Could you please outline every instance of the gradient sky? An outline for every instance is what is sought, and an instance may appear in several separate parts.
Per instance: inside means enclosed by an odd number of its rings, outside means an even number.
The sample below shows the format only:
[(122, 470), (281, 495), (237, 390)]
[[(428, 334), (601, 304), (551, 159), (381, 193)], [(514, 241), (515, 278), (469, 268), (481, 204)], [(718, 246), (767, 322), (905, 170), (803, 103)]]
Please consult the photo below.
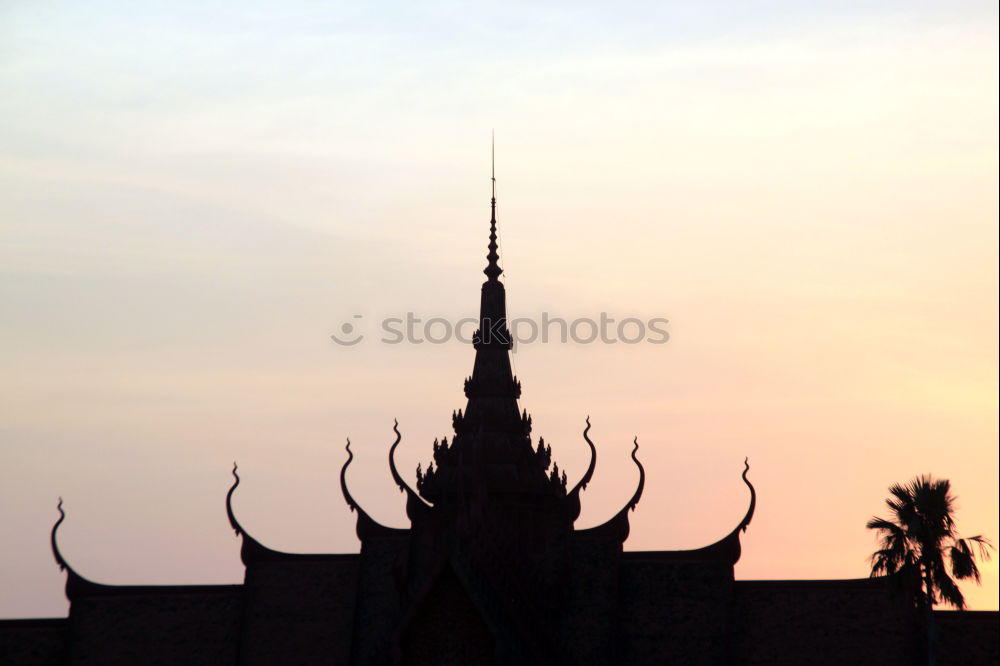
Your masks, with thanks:
[[(996, 2), (829, 2), (551, 3), (57, 2), (0, 3), (0, 521), (4, 544), (0, 580), (0, 617), (63, 615), (67, 606), (47, 541), (60, 494), (69, 513), (59, 537), (66, 557), (89, 578), (110, 583), (222, 583), (242, 580), (238, 541), (227, 526), (223, 505), (232, 459), (244, 470), (235, 510), (253, 535), (274, 548), (304, 552), (357, 550), (353, 521), (336, 484), (346, 436), (356, 442), (351, 487), (377, 520), (403, 526), (403, 502), (384, 463), (394, 417), (402, 423), (401, 463), (427, 461), (433, 437), (447, 435), (474, 352), (461, 344), (338, 347), (327, 337), (356, 313), (369, 328), (386, 315), (475, 315), (487, 234), (490, 128), (496, 128), (502, 248), (511, 316), (666, 316), (671, 337), (668, 345), (524, 345), (514, 357), (529, 412), (572, 481), (586, 466), (583, 420), (589, 413), (600, 452), (596, 477), (584, 495), (583, 527), (605, 521), (631, 494), (636, 474), (627, 456), (636, 433), (648, 474), (645, 495), (633, 517), (629, 549), (698, 548), (728, 533), (746, 510), (741, 461), (749, 455), (760, 501), (735, 573), (739, 579), (864, 577), (875, 540), (863, 524), (882, 509), (887, 486), (926, 471), (950, 479), (959, 498), (958, 529), (998, 540), (997, 15)], [(984, 566), (984, 586), (964, 585), (973, 609), (998, 608), (997, 560)]]

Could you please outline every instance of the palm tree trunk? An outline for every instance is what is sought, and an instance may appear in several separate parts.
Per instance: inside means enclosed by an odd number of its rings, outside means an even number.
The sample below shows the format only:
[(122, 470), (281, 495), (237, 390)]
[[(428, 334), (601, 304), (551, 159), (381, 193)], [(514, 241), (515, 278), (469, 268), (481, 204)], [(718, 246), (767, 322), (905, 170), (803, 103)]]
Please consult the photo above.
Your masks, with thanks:
[(929, 571), (927, 567), (923, 565), (924, 591), (925, 630), (926, 634), (926, 660), (927, 666), (936, 666), (936, 629), (934, 625), (933, 612), (933, 589)]

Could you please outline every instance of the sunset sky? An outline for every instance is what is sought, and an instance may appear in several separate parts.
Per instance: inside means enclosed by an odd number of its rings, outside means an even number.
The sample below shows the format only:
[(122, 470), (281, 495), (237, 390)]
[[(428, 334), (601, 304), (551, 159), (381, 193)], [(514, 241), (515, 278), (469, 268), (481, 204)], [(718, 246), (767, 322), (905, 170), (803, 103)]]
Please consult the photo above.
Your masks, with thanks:
[[(864, 578), (875, 541), (864, 522), (883, 511), (887, 486), (925, 472), (950, 479), (958, 498), (958, 530), (998, 540), (998, 35), (996, 2), (622, 2), (612, 3), (60, 2), (16, 0), (0, 4), (0, 590), (0, 617), (62, 616), (68, 607), (47, 540), (61, 495), (68, 515), (59, 535), (63, 553), (81, 574), (102, 583), (238, 583), (244, 574), (223, 505), (234, 458), (244, 477), (234, 503), (241, 522), (265, 545), (295, 552), (356, 552), (355, 524), (336, 483), (348, 435), (357, 456), (348, 476), (355, 495), (378, 521), (403, 527), (406, 512), (385, 464), (393, 419), (399, 418), (405, 469), (430, 459), (432, 440), (449, 432), (474, 355), (468, 344), (381, 344), (377, 322), (389, 316), (475, 316), (489, 231), (490, 130), (495, 129), (502, 252), (511, 317), (668, 318), (668, 344), (525, 344), (513, 355), (526, 409), (573, 482), (585, 469), (584, 419), (589, 413), (600, 457), (578, 525), (592, 526), (612, 516), (631, 495), (637, 475), (627, 453), (636, 434), (647, 473), (645, 494), (632, 518), (629, 550), (699, 548), (730, 532), (745, 512), (749, 494), (739, 478), (745, 455), (760, 499), (736, 571), (737, 579)], [(984, 565), (983, 586), (963, 585), (972, 609), (998, 608), (997, 559)], [(338, 346), (328, 337), (349, 321), (366, 337), (354, 347)]]

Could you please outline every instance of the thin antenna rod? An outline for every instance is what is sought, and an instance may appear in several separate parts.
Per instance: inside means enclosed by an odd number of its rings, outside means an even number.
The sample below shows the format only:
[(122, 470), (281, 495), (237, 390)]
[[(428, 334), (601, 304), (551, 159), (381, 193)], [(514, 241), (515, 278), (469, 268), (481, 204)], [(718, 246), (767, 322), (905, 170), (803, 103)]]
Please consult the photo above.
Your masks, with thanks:
[(496, 199), (496, 189), (495, 166), (495, 131), (491, 129), (491, 171), (492, 193), (492, 198)]

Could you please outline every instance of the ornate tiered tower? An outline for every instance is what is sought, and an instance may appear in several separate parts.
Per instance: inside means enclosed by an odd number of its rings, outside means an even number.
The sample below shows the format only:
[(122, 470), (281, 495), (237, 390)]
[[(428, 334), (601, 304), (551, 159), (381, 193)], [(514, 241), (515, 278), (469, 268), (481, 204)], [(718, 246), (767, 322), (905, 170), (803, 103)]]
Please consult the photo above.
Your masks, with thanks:
[[(465, 381), (466, 407), (452, 413), (453, 436), (433, 441), (433, 461), (416, 469), (416, 490), (398, 473), (393, 456), (400, 441), (399, 429), (389, 452), (390, 474), (407, 497), (407, 514), (411, 523), (405, 548), (395, 563), (399, 603), (390, 651), (394, 659), (412, 663), (481, 663), (540, 664), (562, 663), (566, 660), (565, 635), (574, 629), (572, 614), (564, 611), (573, 598), (574, 523), (580, 512), (580, 494), (594, 474), (597, 450), (588, 437), (589, 421), (583, 435), (592, 455), (587, 471), (570, 490), (544, 439), (531, 440), (532, 418), (518, 406), (522, 386), (511, 370), (512, 339), (507, 324), (506, 296), (497, 244), (497, 204), (494, 177), (487, 259), (481, 291), (479, 326), (473, 337), (475, 356), (472, 374)], [(615, 554), (628, 534), (627, 512), (639, 503), (645, 474), (635, 454), (637, 442), (632, 453), (639, 472), (638, 486), (631, 500), (616, 517), (592, 533)], [(350, 496), (343, 473), (344, 491), (352, 508), (359, 509), (359, 534), (365, 547), (392, 536), (363, 513)]]
[(490, 231), (486, 269), (487, 280), (482, 285), (478, 331), (472, 336), (476, 353), (472, 375), (465, 380), (466, 409), (453, 414), (454, 437), (450, 445), (446, 437), (434, 443), (434, 460), (424, 474), (418, 468), (418, 488), (422, 497), (433, 503), (466, 505), (499, 496), (527, 498), (549, 506), (565, 497), (566, 476), (560, 476), (556, 465), (550, 472), (551, 452), (542, 439), (535, 448), (531, 439), (531, 416), (517, 408), (522, 386), (512, 373), (510, 360), (511, 336), (507, 323), (505, 286), (498, 280), (503, 271), (498, 264), (496, 224), (496, 196), (491, 199)]
[(569, 539), (580, 508), (578, 494), (586, 480), (567, 494), (566, 477), (552, 461), (551, 448), (540, 438), (536, 446), (531, 439), (532, 421), (526, 410), (519, 410), (520, 382), (513, 376), (510, 363), (511, 335), (507, 325), (506, 296), (498, 261), (496, 199), (494, 185), (485, 281), (481, 290), (479, 326), (472, 340), (476, 351), (472, 375), (465, 380), (466, 408), (453, 413), (453, 439), (443, 438), (433, 443), (433, 460), (424, 472), (418, 467), (416, 484), (423, 502), (411, 496), (408, 506), (419, 569), (408, 585), (411, 611), (403, 622), (419, 611), (440, 577), (455, 578), (462, 588), (471, 590), (490, 626), (503, 628), (502, 645), (509, 646), (509, 659), (521, 663), (557, 663), (551, 624), (564, 600), (569, 566)]

